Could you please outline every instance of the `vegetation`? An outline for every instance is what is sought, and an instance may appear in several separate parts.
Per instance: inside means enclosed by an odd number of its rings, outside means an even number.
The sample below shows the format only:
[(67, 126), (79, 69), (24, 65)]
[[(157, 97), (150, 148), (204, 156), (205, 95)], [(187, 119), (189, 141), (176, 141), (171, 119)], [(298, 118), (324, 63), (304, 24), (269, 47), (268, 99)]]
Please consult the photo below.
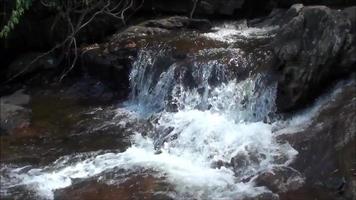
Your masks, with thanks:
[[(72, 70), (77, 61), (78, 55), (77, 47), (78, 47), (77, 39), (80, 32), (98, 16), (107, 15), (122, 21), (123, 25), (130, 16), (130, 15), (139, 9), (143, 4), (145, 0), (20, 0), (12, 1), (13, 0), (7, 2), (13, 10), (9, 12), (10, 9), (4, 9), (7, 13), (3, 13), (5, 21), (2, 28), (0, 26), (0, 38), (6, 39), (21, 21), (24, 16), (26, 11), (39, 8), (50, 11), (54, 15), (52, 25), (50, 29), (50, 34), (55, 33), (56, 27), (60, 26), (63, 31), (63, 40), (58, 42), (55, 46), (32, 61), (18, 74), (12, 77), (9, 81), (14, 79), (29, 69), (29, 67), (43, 57), (55, 51), (58, 53), (61, 61), (65, 60), (68, 65), (68, 69), (64, 71), (60, 79), (61, 80), (66, 76), (68, 72)], [(189, 14), (190, 18), (192, 18), (198, 5), (201, 0), (192, 0), (193, 6)]]
[(63, 40), (56, 45), (51, 49), (35, 59), (24, 68), (21, 73), (16, 75), (8, 81), (10, 81), (17, 77), (27, 70), (29, 67), (39, 59), (51, 53), (56, 50), (60, 49), (62, 50), (61, 59), (67, 58), (70, 64), (68, 69), (63, 74), (60, 79), (61, 80), (75, 66), (78, 56), (77, 45), (77, 37), (79, 33), (99, 15), (108, 15), (122, 21), (126, 25), (126, 19), (129, 17), (128, 10), (135, 11), (141, 7), (144, 1), (144, 0), (139, 1), (131, 0), (17, 0), (7, 23), (1, 30), (0, 37), (6, 38), (14, 28), (20, 21), (26, 10), (30, 9), (30, 7), (36, 4), (46, 8), (51, 11), (54, 11), (55, 15), (51, 29), (52, 32), (55, 26), (57, 26), (58, 22), (64, 22), (67, 27), (67, 32)]
[(11, 13), (11, 15), (7, 23), (2, 29), (0, 33), (0, 38), (6, 38), (12, 29), (14, 29), (15, 25), (18, 24), (21, 17), (24, 14), (25, 10), (29, 9), (30, 5), (31, 7), (32, 0), (16, 0), (16, 4), (15, 8)]

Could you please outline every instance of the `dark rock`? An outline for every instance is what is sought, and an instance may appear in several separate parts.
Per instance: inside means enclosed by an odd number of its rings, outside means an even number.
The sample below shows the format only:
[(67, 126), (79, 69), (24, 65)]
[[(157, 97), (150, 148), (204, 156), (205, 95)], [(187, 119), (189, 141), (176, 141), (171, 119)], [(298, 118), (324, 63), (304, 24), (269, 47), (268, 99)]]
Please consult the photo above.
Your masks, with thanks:
[[(161, 36), (177, 31), (186, 29), (202, 31), (210, 30), (211, 26), (210, 22), (208, 20), (198, 19), (192, 19), (176, 16), (167, 18), (155, 20), (149, 20), (128, 28), (125, 30), (110, 37), (107, 42), (87, 46), (81, 49), (81, 57), (83, 69), (91, 75), (98, 78), (113, 88), (122, 92), (122, 96), (123, 98), (127, 96), (129, 87), (129, 75), (132, 63), (137, 54), (138, 49), (143, 47), (136, 43), (136, 42), (143, 38), (158, 37), (155, 40)], [(162, 71), (173, 63), (174, 59), (184, 59), (187, 55), (177, 52), (170, 55), (158, 56), (155, 60), (153, 67), (156, 69), (156, 75), (159, 76)]]
[[(342, 91), (335, 96), (327, 98), (332, 99), (323, 105), (321, 110), (313, 119), (310, 125), (297, 133), (279, 136), (285, 140), (287, 140), (299, 153), (292, 165), (292, 167), (302, 173), (305, 178), (305, 183), (301, 192), (305, 196), (301, 199), (354, 199), (356, 196), (356, 177), (351, 170), (356, 168), (356, 128), (355, 117), (356, 104), (355, 100), (356, 96), (356, 87), (355, 82), (342, 86)], [(287, 196), (294, 195), (287, 192)], [(294, 200), (299, 198), (290, 198)]]
[(292, 191), (302, 187), (304, 181), (300, 173), (293, 169), (288, 167), (276, 167), (271, 170), (272, 171), (264, 172), (258, 176), (255, 180), (257, 186), (264, 186), (266, 187), (270, 190), (275, 193), (282, 193), (288, 191)]
[[(243, 18), (247, 18), (259, 16), (264, 16), (276, 8), (288, 8), (294, 4), (301, 3), (307, 5), (323, 5), (335, 7), (342, 7), (355, 5), (355, 1), (341, 0), (273, 0), (213, 0), (198, 0), (197, 6), (194, 14), (197, 16), (210, 16), (215, 17), (218, 15), (228, 17), (232, 17), (236, 18), (236, 16)], [(194, 4), (194, 0), (173, 0), (169, 1), (161, 0), (146, 0), (143, 7), (143, 11), (156, 13), (175, 14), (179, 14), (188, 16), (191, 12), (193, 8)]]
[(83, 52), (81, 57), (82, 63), (82, 67), (92, 76), (97, 78), (106, 84), (110, 87), (120, 92), (119, 96), (123, 98), (127, 96), (129, 87), (129, 72), (132, 60), (136, 56), (137, 52), (136, 48), (115, 47), (117, 48), (111, 50), (103, 44), (104, 45), (93, 45), (82, 49)]
[(356, 60), (356, 14), (356, 6), (352, 6), (354, 7), (350, 7), (343, 10), (343, 12), (350, 21), (351, 27), (350, 35), (348, 35), (347, 42), (347, 44), (350, 44), (345, 48), (343, 50), (342, 55), (340, 61), (341, 61), (340, 66), (347, 68), (347, 66), (354, 65), (354, 69), (355, 68)]
[(249, 21), (249, 26), (263, 27), (270, 26), (282, 26), (289, 22), (290, 21), (299, 14), (300, 11), (304, 8), (304, 4), (293, 4), (287, 11), (284, 9), (274, 9), (267, 17), (261, 18), (257, 18)]
[(30, 101), (30, 96), (26, 94), (22, 93), (25, 91), (22, 89), (21, 89), (12, 94), (12, 95), (1, 97), (1, 103), (5, 104), (9, 104), (21, 106), (27, 105)]
[(247, 153), (239, 153), (231, 159), (230, 163), (229, 164), (233, 169), (236, 175), (241, 176), (245, 176), (244, 178), (246, 178), (246, 170), (247, 172), (249, 168), (258, 166), (265, 158), (265, 155), (256, 151), (252, 150), (251, 150)]
[(233, 15), (236, 10), (241, 9), (243, 5), (245, 2), (245, 0), (224, 0), (220, 1), (210, 0), (206, 0), (201, 2), (201, 4), (205, 6), (203, 8), (202, 11), (205, 10), (206, 10), (206, 5), (209, 5), (210, 8), (213, 8), (215, 14), (228, 15)]
[(270, 192), (263, 192), (263, 193), (258, 195), (254, 197), (243, 198), (243, 200), (278, 200), (280, 199), (277, 194), (274, 194)]
[[(195, 13), (199, 15), (211, 15), (215, 14), (222, 15), (233, 15), (236, 10), (241, 8), (245, 1), (243, 0), (224, 0), (220, 1), (212, 0), (199, 0), (197, 6)], [(192, 10), (194, 5), (194, 1), (190, 0), (171, 1), (159, 0), (154, 0), (150, 1), (145, 1), (144, 10), (151, 11), (167, 13), (171, 13), (184, 14), (188, 15)]]
[[(204, 19), (191, 19), (187, 17), (179, 16), (173, 16), (175, 17), (163, 18), (164, 19), (151, 20), (144, 22), (138, 25), (133, 27), (136, 31), (144, 27), (149, 28), (153, 28), (153, 30), (156, 30), (165, 29), (161, 31), (166, 32), (165, 30), (173, 30), (190, 29), (194, 29), (200, 31), (208, 31), (210, 30), (212, 26), (210, 22), (208, 20)], [(129, 28), (128, 30), (129, 30), (133, 28)]]
[(355, 63), (355, 57), (350, 55), (355, 52), (355, 39), (352, 33), (352, 29), (351, 20), (342, 12), (338, 10), (333, 10), (324, 6), (313, 6), (300, 8), (295, 6), (288, 11), (288, 16), (297, 15), (282, 27), (271, 45), (280, 61), (281, 78), (278, 84), (277, 104), (279, 111), (287, 111), (300, 108), (321, 93), (323, 89), (331, 81), (348, 74), (356, 70)]
[(166, 35), (175, 31), (179, 31), (187, 29), (200, 31), (204, 32), (210, 30), (212, 26), (209, 20), (203, 19), (191, 19), (187, 17), (179, 16), (175, 16), (171, 17), (145, 21), (139, 24), (135, 25), (129, 27), (123, 31), (121, 31), (114, 35), (110, 37), (110, 43), (119, 43), (126, 40), (131, 39), (142, 37), (153, 36)]
[(58, 59), (53, 55), (49, 54), (50, 55), (43, 55), (43, 53), (29, 53), (22, 55), (9, 65), (6, 76), (3, 80), (8, 80), (7, 81), (12, 79), (24, 77), (33, 73), (35, 73), (44, 70), (49, 70), (53, 69), (57, 67), (59, 63)]
[(31, 111), (23, 106), (25, 106), (29, 103), (30, 99), (30, 95), (23, 94), (23, 90), (20, 90), (9, 96), (4, 96), (0, 98), (0, 115), (1, 113), (0, 120), (0, 127), (3, 133), (4, 132), (10, 133), (14, 130), (18, 128), (22, 128), (28, 126), (30, 123), (30, 115)]

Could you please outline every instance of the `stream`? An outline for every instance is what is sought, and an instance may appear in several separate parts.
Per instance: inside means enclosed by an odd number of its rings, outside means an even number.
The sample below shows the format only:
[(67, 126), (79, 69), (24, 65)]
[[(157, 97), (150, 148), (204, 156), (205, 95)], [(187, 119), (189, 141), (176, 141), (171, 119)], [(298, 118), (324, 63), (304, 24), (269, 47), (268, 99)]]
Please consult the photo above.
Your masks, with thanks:
[[(251, 28), (239, 23), (228, 23), (214, 27), (215, 32), (207, 33), (188, 32), (184, 34), (177, 33), (166, 38), (151, 38), (141, 39), (142, 47), (133, 63), (130, 75), (130, 95), (126, 101), (104, 103), (96, 101), (83, 103), (72, 97), (67, 88), (57, 88), (39, 89), (46, 92), (33, 94), (31, 105), (34, 117), (32, 121), (34, 127), (27, 136), (13, 139), (2, 137), (1, 192), (3, 199), (148, 199), (256, 199), (261, 198), (272, 199), (276, 196), (272, 191), (256, 182), (259, 176), (276, 168), (289, 170), (293, 172), (285, 183), (285, 188), (300, 187), (304, 182), (304, 176), (289, 165), (299, 154), (287, 141), (276, 139), (281, 134), (291, 134), (308, 125), (325, 101), (318, 101), (315, 105), (301, 113), (288, 117), (277, 115), (275, 102), (278, 78), (265, 67), (271, 60), (271, 52), (264, 46), (274, 35), (275, 27)], [(178, 58), (172, 59), (172, 55)]]

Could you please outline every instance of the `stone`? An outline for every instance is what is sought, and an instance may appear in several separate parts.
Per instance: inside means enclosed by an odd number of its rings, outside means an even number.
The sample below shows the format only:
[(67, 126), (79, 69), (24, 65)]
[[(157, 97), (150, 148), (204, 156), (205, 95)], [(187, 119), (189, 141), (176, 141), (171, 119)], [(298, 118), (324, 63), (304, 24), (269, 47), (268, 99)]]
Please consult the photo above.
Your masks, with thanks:
[[(122, 93), (121, 97), (124, 98), (128, 95), (129, 89), (129, 75), (132, 63), (138, 52), (138, 49), (142, 47), (139, 42), (140, 39), (145, 38), (151, 39), (156, 37), (158, 38), (162, 35), (166, 35), (175, 31), (189, 29), (189, 30), (204, 31), (210, 30), (212, 26), (208, 20), (202, 19), (191, 19), (187, 17), (175, 16), (171, 17), (145, 21), (137, 25), (131, 26), (126, 29), (111, 36), (106, 42), (99, 44), (89, 45), (81, 49), (82, 68), (91, 75), (98, 78), (112, 88)], [(172, 56), (167, 56), (159, 57), (154, 67), (159, 68), (166, 67), (173, 63), (173, 59), (184, 59), (187, 55), (180, 53), (172, 54)]]
[(9, 104), (21, 106), (27, 105), (30, 101), (30, 96), (26, 94), (24, 94), (24, 89), (21, 89), (10, 95), (2, 97), (1, 98), (1, 102), (4, 104)]
[(210, 30), (212, 26), (209, 20), (203, 19), (191, 19), (187, 17), (179, 16), (172, 16), (174, 17), (170, 17), (161, 19), (151, 20), (142, 23), (138, 26), (144, 27), (159, 28), (169, 30), (174, 30), (181, 29), (185, 28), (198, 30), (201, 31), (208, 31)]
[(257, 186), (264, 186), (266, 187), (274, 193), (282, 193), (288, 191), (293, 191), (303, 186), (304, 180), (301, 174), (297, 171), (289, 167), (275, 167), (270, 171), (264, 172), (258, 176), (255, 180)]
[[(292, 147), (298, 151), (296, 159), (291, 163), (291, 167), (299, 171), (305, 178), (305, 183), (303, 187), (306, 191), (306, 195), (316, 198), (324, 199), (323, 196), (328, 197), (327, 199), (353, 199), (356, 195), (356, 178), (352, 169), (356, 169), (356, 122), (355, 124), (356, 115), (355, 111), (356, 107), (356, 86), (355, 81), (349, 83), (344, 83), (337, 87), (340, 92), (332, 96), (322, 97), (324, 98), (331, 99), (321, 105), (320, 111), (312, 119), (310, 125), (292, 134), (285, 134), (278, 137), (290, 143)], [(311, 194), (307, 191), (315, 191), (315, 194)], [(350, 78), (355, 80), (355, 76)], [(318, 197), (317, 195), (324, 195)]]
[(245, 2), (245, 0), (224, 0), (220, 1), (210, 0), (206, 0), (205, 3), (205, 4), (209, 4), (213, 9), (215, 14), (227, 15), (230, 16), (234, 14), (236, 10), (241, 9)]
[(10, 80), (12, 79), (24, 77), (32, 74), (33, 73), (38, 73), (39, 71), (53, 69), (57, 67), (59, 63), (58, 59), (53, 55), (52, 54), (44, 55), (40, 52), (31, 52), (22, 55), (15, 59), (8, 67), (6, 76), (6, 80)]
[(251, 197), (243, 198), (243, 200), (278, 200), (280, 199), (277, 194), (274, 194), (270, 192), (263, 192), (263, 193), (258, 195), (254, 197)]
[(281, 74), (278, 84), (277, 100), (276, 101), (279, 111), (284, 112), (294, 110), (302, 107), (322, 92), (325, 87), (331, 82), (356, 70), (355, 63), (355, 57), (350, 55), (355, 51), (355, 39), (352, 30), (351, 20), (342, 12), (338, 10), (334, 10), (324, 6), (309, 6), (303, 7), (299, 6), (295, 6), (287, 12), (293, 12), (295, 16), (287, 23), (282, 26), (274, 40), (271, 44), (275, 54), (279, 60), (278, 70), (280, 70)]
[(30, 100), (30, 96), (23, 93), (23, 90), (18, 90), (20, 91), (16, 91), (14, 94), (7, 96), (1, 97), (0, 100), (0, 127), (3, 131), (1, 132), (11, 133), (14, 129), (21, 128), (29, 126), (30, 122), (30, 110), (24, 107), (28, 104)]

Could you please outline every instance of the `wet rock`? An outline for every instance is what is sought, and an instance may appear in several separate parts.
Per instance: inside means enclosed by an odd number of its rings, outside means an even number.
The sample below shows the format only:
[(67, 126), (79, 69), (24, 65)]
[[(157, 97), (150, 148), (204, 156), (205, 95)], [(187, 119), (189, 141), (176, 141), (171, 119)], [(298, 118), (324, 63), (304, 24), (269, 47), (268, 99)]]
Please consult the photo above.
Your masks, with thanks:
[[(350, 33), (352, 33), (348, 35), (347, 42), (349, 45), (343, 50), (340, 61), (341, 62), (340, 65), (341, 66), (345, 68), (348, 66), (353, 65), (355, 65), (356, 62), (356, 16), (356, 6), (352, 6), (354, 7), (350, 7), (343, 10), (343, 14), (345, 14), (350, 21), (351, 25), (351, 29)], [(355, 66), (353, 67), (356, 68)]]
[(12, 95), (1, 97), (1, 102), (4, 104), (22, 105), (25, 105), (29, 103), (30, 101), (30, 96), (26, 94), (24, 94), (24, 90), (22, 89), (21, 89), (12, 94)]
[(9, 96), (0, 97), (0, 109), (1, 113), (0, 120), (0, 128), (3, 130), (0, 132), (7, 133), (11, 133), (13, 130), (23, 128), (29, 126), (30, 122), (30, 110), (22, 106), (24, 106), (28, 104), (30, 100), (30, 96), (23, 93), (23, 90), (20, 90)]
[[(356, 104), (355, 100), (356, 96), (356, 85), (353, 83), (342, 87), (342, 91), (337, 96), (332, 98), (313, 119), (311, 123), (308, 127), (293, 134), (283, 135), (279, 137), (289, 142), (299, 153), (292, 165), (292, 167), (302, 173), (305, 178), (305, 183), (302, 189), (299, 193), (304, 193), (303, 195), (313, 199), (317, 198), (326, 199), (352, 199), (356, 197), (356, 178), (352, 171), (356, 166), (356, 131), (355, 114)], [(293, 196), (293, 193), (288, 192), (284, 195)]]
[(173, 31), (188, 29), (190, 29), (205, 32), (210, 30), (212, 26), (209, 20), (203, 19), (191, 19), (187, 17), (181, 16), (175, 16), (171, 17), (160, 19), (149, 20), (133, 26), (131, 26), (122, 32), (120, 32), (113, 37), (111, 41), (116, 38), (119, 40), (130, 38), (134, 38), (140, 36), (154, 35), (167, 34), (171, 33)]
[(104, 44), (99, 45), (93, 45), (82, 49), (82, 54), (81, 58), (82, 64), (82, 68), (90, 75), (97, 78), (110, 87), (120, 92), (119, 96), (122, 98), (126, 97), (128, 93), (128, 88), (129, 82), (128, 77), (131, 64), (132, 60), (136, 56), (137, 52), (136, 48), (124, 47), (124, 45), (112, 49)]
[[(106, 184), (105, 181), (101, 181), (91, 180), (77, 183), (67, 188), (62, 189), (55, 192), (55, 199), (61, 200), (74, 199), (72, 200), (93, 199), (111, 200), (114, 199), (126, 200), (139, 199), (144, 199), (171, 200), (172, 198), (168, 196), (168, 192), (172, 190), (170, 185), (164, 182), (158, 178), (145, 174), (131, 174), (131, 177), (125, 177), (125, 181), (121, 183), (120, 182), (112, 184)], [(119, 174), (123, 174), (123, 172), (120, 173), (116, 172), (116, 174), (111, 176), (110, 179), (114, 176)], [(106, 180), (105, 179), (105, 174), (102, 179)], [(124, 178), (122, 177), (118, 177), (118, 178)], [(106, 182), (110, 183), (109, 181)]]
[[(296, 109), (301, 107), (310, 101), (322, 92), (325, 87), (332, 81), (348, 74), (353, 71), (356, 71), (355, 62), (355, 58), (350, 56), (355, 50), (355, 37), (353, 32), (352, 21), (345, 13), (339, 10), (334, 10), (324, 6), (309, 6), (301, 8), (299, 6), (295, 6), (287, 12), (294, 13), (289, 16), (296, 15), (289, 22), (282, 26), (271, 45), (280, 61), (279, 69), (281, 72), (281, 77), (278, 84), (278, 91), (276, 103), (280, 111), (287, 111)], [(353, 12), (348, 10), (348, 13)]]
[(274, 194), (270, 192), (265, 192), (263, 193), (258, 195), (254, 197), (251, 197), (245, 198), (242, 200), (278, 200), (280, 199), (277, 194)]
[(147, 27), (160, 28), (170, 30), (175, 30), (184, 28), (193, 29), (201, 31), (208, 31), (210, 30), (212, 26), (210, 22), (208, 20), (204, 19), (191, 19), (187, 17), (177, 16), (173, 16), (175, 17), (163, 18), (165, 19), (151, 20), (147, 21), (139, 25), (140, 26)]
[[(149, 20), (130, 27), (123, 31), (113, 35), (105, 43), (89, 45), (81, 49), (82, 53), (81, 59), (83, 68), (91, 75), (98, 78), (113, 88), (122, 92), (122, 97), (126, 97), (128, 93), (129, 83), (129, 74), (131, 69), (131, 65), (134, 59), (137, 55), (138, 49), (142, 47), (137, 42), (143, 38), (158, 37), (153, 40), (157, 40), (162, 34), (168, 34), (175, 31), (188, 29), (191, 30), (205, 31), (210, 30), (211, 26), (210, 22), (208, 20), (198, 19), (190, 19), (186, 17), (175, 16), (156, 20)], [(174, 58), (183, 59), (185, 55), (180, 55), (176, 54), (176, 56), (162, 56), (158, 58), (153, 67), (160, 69), (156, 72), (161, 72), (161, 68), (167, 67), (172, 63)]]
[(304, 8), (304, 4), (293, 4), (288, 10), (277, 8), (271, 11), (271, 12), (267, 17), (259, 18), (254, 19), (249, 21), (249, 26), (259, 27), (274, 26), (283, 26), (299, 14), (300, 11)]
[(275, 193), (282, 193), (288, 191), (292, 191), (302, 187), (304, 181), (300, 173), (293, 169), (288, 167), (276, 167), (271, 170), (272, 171), (265, 172), (259, 175), (255, 180), (257, 186), (264, 186), (268, 188), (270, 190)]
[[(259, 153), (255, 150), (249, 148), (248, 152), (241, 152), (234, 156), (230, 161), (229, 166), (231, 166), (236, 175), (241, 176), (243, 176), (243, 178), (248, 180), (252, 177), (248, 177), (252, 174), (246, 174), (246, 172), (250, 170), (250, 169), (258, 166), (266, 157), (266, 155)], [(253, 173), (253, 170), (250, 172)]]

